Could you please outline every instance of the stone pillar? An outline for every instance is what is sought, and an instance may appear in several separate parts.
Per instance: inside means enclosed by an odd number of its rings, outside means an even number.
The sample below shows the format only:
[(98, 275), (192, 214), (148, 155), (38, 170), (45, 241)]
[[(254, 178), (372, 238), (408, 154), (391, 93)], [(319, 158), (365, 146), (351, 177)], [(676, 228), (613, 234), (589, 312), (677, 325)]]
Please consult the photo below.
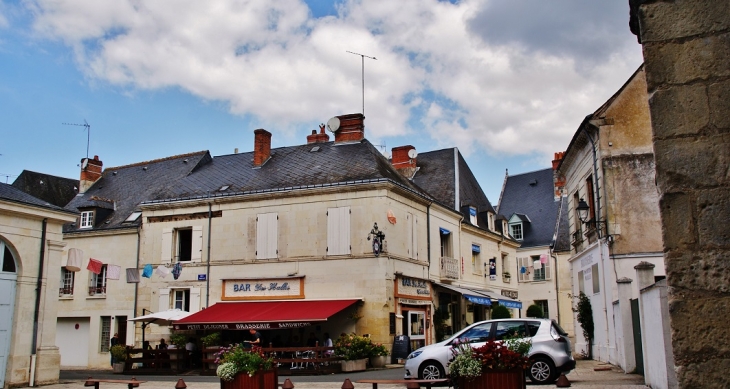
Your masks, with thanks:
[(730, 311), (728, 264), (730, 257), (730, 196), (728, 167), (730, 163), (730, 72), (730, 7), (729, 1), (678, 0), (668, 1), (646, 0), (629, 0), (632, 11), (631, 29), (637, 33), (643, 48), (652, 125), (663, 233), (673, 351), (679, 388), (728, 388), (730, 383), (727, 367), (730, 363), (730, 341), (730, 329), (724, 312)]
[(643, 289), (654, 284), (655, 283), (654, 272), (655, 265), (646, 261), (642, 261), (634, 267), (637, 277), (638, 282), (637, 284), (639, 292)]
[(58, 293), (60, 282), (60, 271), (62, 260), (62, 251), (67, 243), (48, 240), (47, 245), (48, 249), (44, 271), (46, 280), (43, 292), (41, 310), (39, 318), (39, 330), (36, 354), (36, 361), (35, 384), (39, 385), (57, 383), (59, 379), (60, 367), (60, 352), (56, 344), (57, 311)]
[(620, 360), (621, 366), (626, 373), (636, 370), (636, 361), (634, 347), (634, 342), (632, 321), (631, 306), (632, 289), (631, 288), (632, 279), (625, 277), (617, 280), (618, 298), (621, 321), (620, 325), (622, 334), (622, 340), (618, 347), (620, 347), (620, 354), (623, 358)]

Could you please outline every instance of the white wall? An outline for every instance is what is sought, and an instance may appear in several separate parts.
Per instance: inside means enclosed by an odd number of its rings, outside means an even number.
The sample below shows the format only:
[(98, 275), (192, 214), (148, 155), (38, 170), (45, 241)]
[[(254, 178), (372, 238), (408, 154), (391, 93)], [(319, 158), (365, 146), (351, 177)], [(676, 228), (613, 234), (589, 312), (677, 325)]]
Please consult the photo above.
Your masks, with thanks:
[(676, 375), (673, 369), (674, 363), (671, 345), (671, 338), (667, 298), (666, 281), (660, 282), (642, 290), (640, 300), (642, 315), (642, 336), (644, 360), (644, 369), (645, 383), (655, 389), (668, 389), (677, 387)]

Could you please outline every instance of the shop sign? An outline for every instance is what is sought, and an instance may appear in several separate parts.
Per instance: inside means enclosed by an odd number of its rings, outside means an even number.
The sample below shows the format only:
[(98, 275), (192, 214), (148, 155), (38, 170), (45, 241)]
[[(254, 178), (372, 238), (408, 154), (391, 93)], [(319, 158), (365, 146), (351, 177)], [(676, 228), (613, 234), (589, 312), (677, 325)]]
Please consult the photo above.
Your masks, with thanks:
[(271, 299), (294, 298), (304, 298), (303, 287), (303, 278), (283, 278), (277, 279), (237, 279), (223, 280), (223, 289), (222, 300), (252, 300)]
[(408, 277), (399, 277), (397, 280), (397, 294), (400, 296), (410, 296), (422, 299), (424, 298), (429, 299), (431, 298), (431, 286), (429, 281)]
[(199, 324), (176, 324), (173, 326), (175, 330), (245, 330), (254, 329), (258, 330), (275, 329), (300, 328), (311, 326), (313, 322), (268, 322), (266, 323), (241, 323)]
[(518, 293), (517, 291), (505, 290), (501, 290), (501, 295), (513, 299), (518, 299)]
[(419, 300), (403, 298), (399, 298), (398, 301), (400, 304), (407, 305), (430, 305), (432, 301), (428, 300)]

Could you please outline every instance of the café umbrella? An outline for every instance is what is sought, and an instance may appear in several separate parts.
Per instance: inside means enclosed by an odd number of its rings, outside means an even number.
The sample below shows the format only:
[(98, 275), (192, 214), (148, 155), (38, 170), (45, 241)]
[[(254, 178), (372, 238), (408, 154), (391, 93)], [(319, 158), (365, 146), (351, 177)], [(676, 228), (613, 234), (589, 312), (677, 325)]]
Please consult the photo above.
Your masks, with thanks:
[(151, 322), (161, 326), (171, 326), (175, 320), (179, 320), (191, 315), (191, 313), (177, 309), (168, 310), (152, 313), (127, 320), (129, 321), (142, 323), (142, 347), (144, 347), (145, 337), (145, 329)]

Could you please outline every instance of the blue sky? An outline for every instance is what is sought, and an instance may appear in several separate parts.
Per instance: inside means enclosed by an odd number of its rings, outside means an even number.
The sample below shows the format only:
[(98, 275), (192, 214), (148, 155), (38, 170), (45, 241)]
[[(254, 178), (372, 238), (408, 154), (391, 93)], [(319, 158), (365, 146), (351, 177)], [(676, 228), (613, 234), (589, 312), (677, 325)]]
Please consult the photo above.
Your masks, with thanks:
[(273, 133), (273, 147), (303, 144), (308, 134), (332, 116), (362, 111), (361, 59), (347, 50), (379, 58), (365, 61), (366, 138), (385, 149), (411, 144), (421, 152), (456, 146), (463, 153), (490, 200), (497, 203), (506, 168), (512, 175), (549, 167), (554, 152), (564, 150), (581, 120), (608, 99), (641, 64), (641, 49), (628, 27), (628, 1), (540, 0), (453, 1), (419, 0), (386, 1), (214, 0), (203, 2), (192, 0), (32, 0), (0, 1), (0, 179), (10, 183), (24, 169), (77, 179), (80, 159), (86, 156), (87, 136), (84, 128), (61, 123), (91, 124), (89, 155), (99, 155), (106, 168), (207, 149), (215, 156), (253, 149), (253, 129), (264, 128)]

